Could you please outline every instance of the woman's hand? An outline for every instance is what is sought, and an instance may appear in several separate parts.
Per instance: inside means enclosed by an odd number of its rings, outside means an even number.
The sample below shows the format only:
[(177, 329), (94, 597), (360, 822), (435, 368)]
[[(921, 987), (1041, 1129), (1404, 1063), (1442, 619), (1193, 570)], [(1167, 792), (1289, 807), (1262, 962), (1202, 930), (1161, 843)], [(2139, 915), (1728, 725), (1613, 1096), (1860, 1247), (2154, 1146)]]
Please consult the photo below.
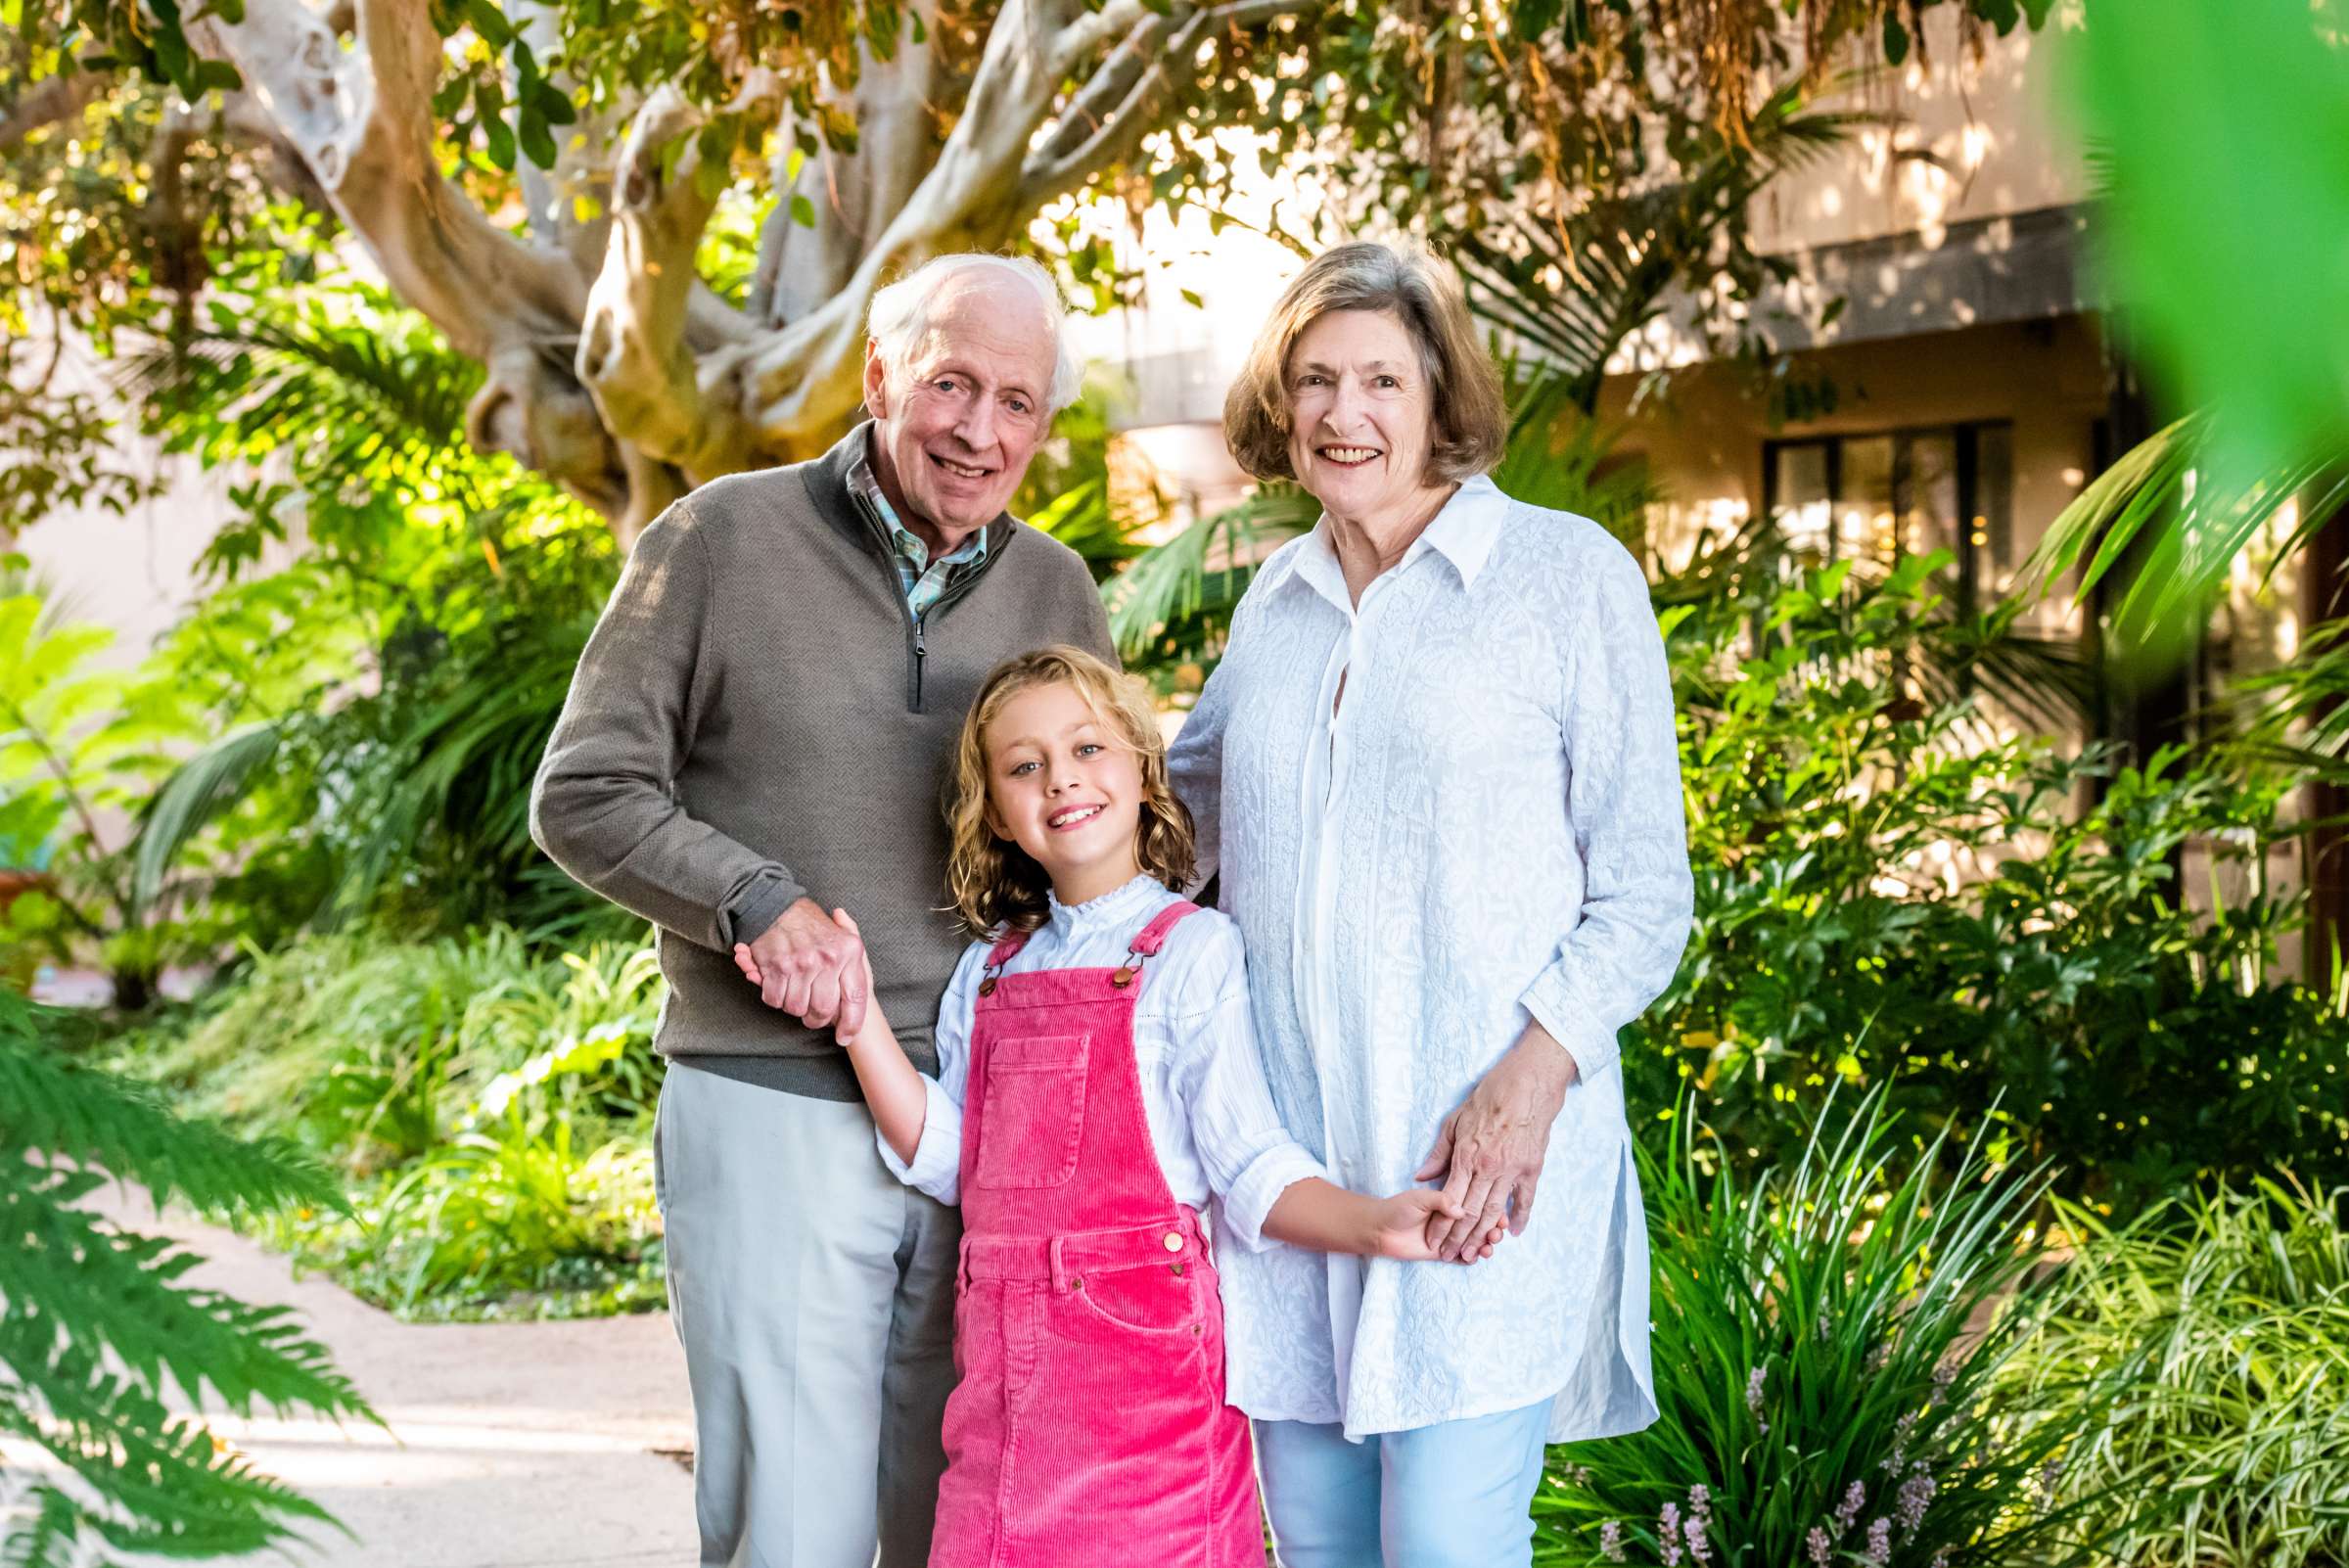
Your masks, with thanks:
[[(1455, 1222), (1464, 1218), (1464, 1212), (1440, 1189), (1413, 1188), (1374, 1202), (1373, 1234), (1364, 1250), (1368, 1255), (1409, 1262), (1438, 1261), (1437, 1239), (1449, 1235)], [(1498, 1225), (1468, 1247), (1456, 1261), (1469, 1265), (1491, 1255), (1502, 1232)]]
[(1530, 1023), (1517, 1044), (1478, 1083), (1460, 1108), (1444, 1122), (1428, 1159), (1416, 1174), (1418, 1179), (1442, 1179), (1442, 1193), (1459, 1213), (1437, 1233), (1431, 1222), (1431, 1247), (1440, 1261), (1467, 1261), (1467, 1254), (1505, 1226), (1508, 1234), (1522, 1233), (1531, 1212), (1551, 1128), (1578, 1074), (1574, 1058), (1538, 1023)]

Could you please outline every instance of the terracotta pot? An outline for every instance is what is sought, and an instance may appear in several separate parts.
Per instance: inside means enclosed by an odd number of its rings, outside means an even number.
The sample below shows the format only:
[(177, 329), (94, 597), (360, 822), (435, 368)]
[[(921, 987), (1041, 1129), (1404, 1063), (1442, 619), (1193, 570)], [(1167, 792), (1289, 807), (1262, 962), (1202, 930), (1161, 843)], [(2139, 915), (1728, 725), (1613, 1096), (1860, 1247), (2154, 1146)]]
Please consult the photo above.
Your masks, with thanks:
[(0, 868), (0, 917), (4, 917), (17, 898), (27, 892), (51, 887), (51, 879), (47, 873), (22, 869)]

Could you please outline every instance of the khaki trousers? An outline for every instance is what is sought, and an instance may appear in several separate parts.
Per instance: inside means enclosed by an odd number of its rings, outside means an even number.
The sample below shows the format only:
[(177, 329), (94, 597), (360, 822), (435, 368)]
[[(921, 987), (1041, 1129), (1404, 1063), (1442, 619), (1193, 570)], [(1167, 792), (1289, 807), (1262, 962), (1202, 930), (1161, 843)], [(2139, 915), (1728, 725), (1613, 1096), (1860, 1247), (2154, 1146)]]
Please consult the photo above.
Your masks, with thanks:
[(865, 1106), (798, 1096), (671, 1062), (660, 1098), (655, 1125), (656, 1191), (666, 1227), (668, 1296), (688, 1366), (696, 1422), (696, 1497), (703, 1568), (924, 1568), (941, 1475), (943, 1407), (954, 1381), (951, 1341), (959, 1215), (897, 1181), (880, 1160)]

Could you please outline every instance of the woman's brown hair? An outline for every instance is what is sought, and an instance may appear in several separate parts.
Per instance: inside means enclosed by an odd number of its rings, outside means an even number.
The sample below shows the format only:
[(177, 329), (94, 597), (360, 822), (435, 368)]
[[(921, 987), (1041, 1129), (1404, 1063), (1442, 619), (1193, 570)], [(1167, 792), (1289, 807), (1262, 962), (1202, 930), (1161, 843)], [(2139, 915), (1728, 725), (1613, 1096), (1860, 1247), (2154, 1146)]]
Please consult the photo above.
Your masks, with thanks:
[(1227, 393), (1223, 420), (1227, 444), (1237, 465), (1260, 480), (1295, 479), (1288, 448), (1292, 426), (1288, 381), (1289, 359), (1297, 340), (1317, 318), (1334, 310), (1390, 312), (1402, 322), (1417, 348), (1428, 387), (1428, 408), (1434, 429), (1423, 482), (1433, 486), (1455, 483), (1490, 470), (1502, 456), (1509, 425), (1498, 370), (1475, 330), (1460, 284), (1451, 268), (1419, 249), (1366, 241), (1336, 246), (1315, 257), (1283, 292)]
[(1027, 691), (1057, 684), (1070, 685), (1137, 758), (1143, 787), (1135, 851), (1141, 870), (1174, 891), (1183, 891), (1192, 877), (1196, 855), (1194, 823), (1168, 782), (1165, 748), (1146, 687), (1086, 651), (1057, 644), (1004, 661), (988, 674), (963, 723), (955, 750), (954, 796), (947, 808), (951, 839), (946, 877), (952, 909), (976, 938), (1001, 930), (1034, 931), (1048, 917), (1049, 876), (1018, 844), (997, 837), (987, 821), (989, 770), (985, 731), (1010, 700)]

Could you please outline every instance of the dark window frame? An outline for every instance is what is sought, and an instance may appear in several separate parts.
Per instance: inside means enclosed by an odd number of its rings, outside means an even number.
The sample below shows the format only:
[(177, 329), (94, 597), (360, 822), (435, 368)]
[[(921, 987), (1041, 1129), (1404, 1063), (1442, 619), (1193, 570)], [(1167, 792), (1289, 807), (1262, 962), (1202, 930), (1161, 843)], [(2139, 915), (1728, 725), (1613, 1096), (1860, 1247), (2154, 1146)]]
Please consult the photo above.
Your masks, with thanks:
[(1913, 445), (1919, 438), (1951, 437), (1955, 452), (1957, 580), (1953, 597), (1961, 615), (1973, 615), (1981, 599), (1983, 546), (1974, 543), (1974, 519), (1990, 515), (1981, 502), (1980, 440), (1985, 430), (2004, 431), (2007, 443), (2006, 528), (2013, 530), (2013, 420), (1983, 419), (1910, 425), (1792, 438), (1767, 438), (1763, 444), (1763, 516), (1776, 527), (1779, 456), (1782, 452), (1806, 448), (1823, 449), (1830, 518), (1825, 539), (1831, 561), (1841, 541), (1832, 512), (1842, 493), (1845, 444), (1856, 440), (1892, 439), (1893, 509), (1897, 518), (1913, 509), (1908, 491), (1914, 475)]

